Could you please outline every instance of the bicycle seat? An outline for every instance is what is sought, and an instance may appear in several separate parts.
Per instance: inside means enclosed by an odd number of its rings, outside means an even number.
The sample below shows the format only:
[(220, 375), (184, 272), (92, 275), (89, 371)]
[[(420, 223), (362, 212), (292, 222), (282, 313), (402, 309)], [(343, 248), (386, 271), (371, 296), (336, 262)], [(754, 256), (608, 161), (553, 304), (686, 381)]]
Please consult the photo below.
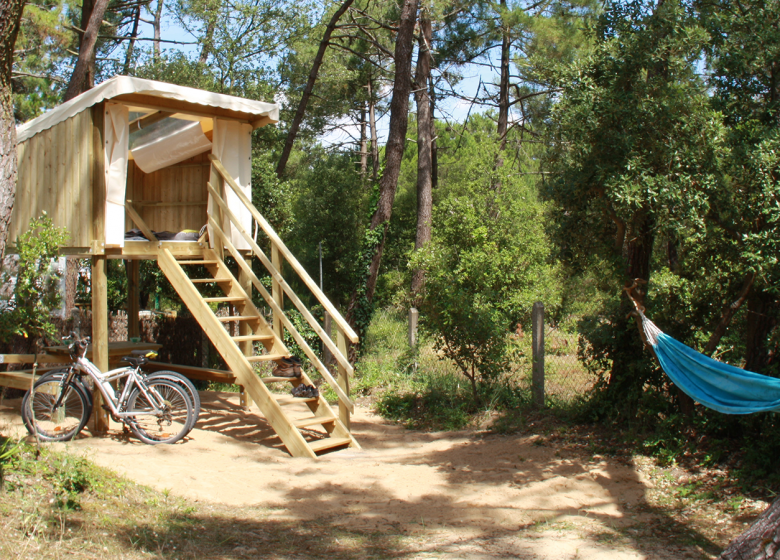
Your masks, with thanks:
[(121, 361), (126, 362), (136, 368), (148, 363), (149, 360), (157, 357), (158, 353), (154, 351), (142, 350), (131, 350), (131, 356), (126, 356), (120, 359)]

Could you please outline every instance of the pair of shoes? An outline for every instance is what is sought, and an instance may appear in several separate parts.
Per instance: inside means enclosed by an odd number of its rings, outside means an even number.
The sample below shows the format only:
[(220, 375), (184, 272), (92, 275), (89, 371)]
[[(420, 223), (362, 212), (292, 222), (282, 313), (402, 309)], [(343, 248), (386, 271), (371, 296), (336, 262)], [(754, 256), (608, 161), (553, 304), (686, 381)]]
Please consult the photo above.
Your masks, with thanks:
[(277, 367), (273, 370), (272, 375), (276, 377), (301, 378), (301, 360), (296, 357), (292, 356), (288, 358), (286, 357), (279, 360)]
[(304, 398), (317, 398), (319, 395), (318, 389), (312, 385), (301, 384), (293, 388), (291, 393), (293, 397)]

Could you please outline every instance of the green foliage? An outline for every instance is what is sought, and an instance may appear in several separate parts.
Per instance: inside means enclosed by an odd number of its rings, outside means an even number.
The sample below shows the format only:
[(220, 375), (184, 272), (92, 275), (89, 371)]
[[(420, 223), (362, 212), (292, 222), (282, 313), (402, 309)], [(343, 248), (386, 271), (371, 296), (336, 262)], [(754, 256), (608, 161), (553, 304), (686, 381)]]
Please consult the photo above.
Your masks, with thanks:
[(74, 48), (75, 35), (64, 27), (66, 15), (71, 11), (66, 0), (33, 0), (26, 3), (18, 37), (15, 46), (16, 53), (13, 69), (16, 75), (12, 83), (15, 119), (19, 123), (29, 120), (58, 104), (61, 99), (61, 89), (69, 76), (68, 71), (62, 67), (63, 60), (69, 57), (66, 48)]
[(463, 175), (449, 184), (445, 195), (433, 209), (434, 236), (426, 248), (413, 257), (410, 266), (426, 270), (426, 282), (420, 306), (422, 329), (434, 337), (436, 347), (446, 358), (454, 361), (472, 384), (474, 399), (479, 400), (476, 384), (496, 379), (507, 367), (506, 338), (518, 322), (528, 324), (533, 303), (540, 300), (553, 309), (559, 305), (560, 297), (556, 285), (556, 267), (550, 264), (550, 247), (544, 232), (543, 205), (538, 202), (533, 188), (507, 168), (494, 169), (495, 147), (490, 144), (475, 152)]
[[(12, 335), (52, 338), (57, 335), (50, 318), (51, 311), (59, 306), (61, 299), (58, 289), (59, 273), (52, 267), (52, 262), (58, 254), (58, 248), (66, 242), (67, 234), (63, 229), (54, 227), (50, 218), (44, 213), (41, 217), (31, 219), (27, 231), (19, 235), (15, 245), (19, 256), (12, 299), (6, 303), (7, 307), (0, 316), (0, 339), (7, 341)], [(10, 282), (13, 271), (6, 270), (3, 274), (3, 284)]]
[(46, 493), (53, 497), (50, 502), (63, 513), (81, 509), (81, 499), (86, 492), (101, 494), (118, 490), (121, 485), (106, 474), (103, 470), (83, 458), (46, 449), (36, 449), (29, 445), (8, 439), (4, 441), (3, 447), (5, 458), (1, 459), (5, 480), (5, 491), (14, 492), (21, 490)]
[(321, 149), (313, 149), (296, 163), (296, 169), (289, 182), (289, 188), (292, 194), (290, 228), (288, 245), (313, 279), (319, 283), (319, 242), (322, 246), (323, 288), (328, 297), (338, 305), (347, 302), (351, 295), (358, 267), (361, 238), (364, 232), (369, 194), (364, 180), (355, 166), (352, 154), (344, 152), (327, 152)]

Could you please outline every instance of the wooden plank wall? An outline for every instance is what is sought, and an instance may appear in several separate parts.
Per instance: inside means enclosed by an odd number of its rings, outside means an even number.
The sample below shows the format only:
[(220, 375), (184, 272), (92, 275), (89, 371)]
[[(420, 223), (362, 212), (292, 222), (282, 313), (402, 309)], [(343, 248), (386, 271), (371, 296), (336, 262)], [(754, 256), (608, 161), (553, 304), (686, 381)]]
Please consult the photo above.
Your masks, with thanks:
[[(147, 225), (154, 231), (165, 231), (178, 232), (185, 229), (198, 230), (207, 223), (207, 189), (206, 184), (210, 175), (210, 163), (207, 152), (150, 174), (143, 173), (131, 159), (128, 164), (128, 182), (126, 198), (133, 201), (133, 205)], [(126, 219), (126, 230), (135, 227), (129, 214)]]
[(27, 229), (30, 219), (39, 216), (46, 211), (56, 226), (66, 228), (70, 236), (67, 245), (73, 247), (85, 247), (90, 245), (91, 238), (92, 178), (92, 111), (86, 110), (79, 114), (19, 144), (17, 149), (19, 171), (16, 198), (9, 233), (9, 242), (13, 243), (19, 234)]

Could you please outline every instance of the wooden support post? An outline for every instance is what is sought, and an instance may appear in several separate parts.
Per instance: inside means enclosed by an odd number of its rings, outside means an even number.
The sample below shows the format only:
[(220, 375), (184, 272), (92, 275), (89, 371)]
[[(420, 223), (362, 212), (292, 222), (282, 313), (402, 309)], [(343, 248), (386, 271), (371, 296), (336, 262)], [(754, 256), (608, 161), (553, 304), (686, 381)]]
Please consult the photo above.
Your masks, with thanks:
[(545, 394), (544, 343), (544, 306), (542, 302), (537, 302), (533, 304), (532, 317), (532, 354), (533, 358), (532, 385), (532, 391), (534, 403), (541, 408), (545, 403)]
[[(108, 343), (108, 315), (107, 292), (107, 258), (103, 255), (92, 257), (92, 276), (91, 281), (92, 303), (92, 361), (101, 372), (106, 372), (109, 368)], [(95, 388), (94, 404), (91, 428), (94, 434), (105, 433), (108, 429), (108, 414), (102, 407), (103, 402), (101, 393)]]
[[(252, 295), (252, 291), (253, 285), (250, 277), (247, 272), (243, 267), (239, 267), (239, 275), (238, 280), (241, 287), (246, 293), (251, 301)], [(254, 355), (254, 343), (251, 341), (240, 341), (239, 347), (245, 356), (250, 356)], [(240, 406), (249, 408), (252, 404), (251, 397), (242, 385), (240, 395)], [(244, 336), (254, 334), (248, 323), (244, 321), (239, 321), (239, 335)], [(246, 258), (247, 263), (251, 268), (251, 257)], [(244, 311), (239, 310), (240, 314)]]
[(125, 264), (128, 281), (128, 301), (127, 305), (128, 323), (127, 327), (128, 337), (128, 341), (141, 336), (139, 313), (140, 311), (140, 261), (136, 260), (126, 260)]
[[(345, 368), (340, 365), (338, 367), (338, 384), (349, 398), (350, 391), (348, 374)], [(351, 432), (351, 420), (349, 410), (341, 400), (339, 400), (339, 418), (347, 430)], [(338, 348), (343, 356), (348, 356), (348, 341), (341, 328), (337, 328), (337, 342)]]
[[(210, 167), (210, 183), (218, 192), (223, 200), (225, 200), (225, 185), (222, 177), (213, 163)], [(220, 227), (230, 235), (230, 227), (226, 228), (224, 211), (213, 202), (208, 206), (208, 211), (212, 212), (216, 211), (215, 219)], [(211, 239), (211, 245), (221, 260), (224, 260), (224, 247), (222, 243), (218, 243)]]
[[(107, 371), (109, 366), (108, 355), (108, 315), (107, 292), (107, 260), (104, 253), (105, 245), (105, 211), (106, 189), (105, 148), (105, 103), (100, 103), (92, 107), (93, 121), (93, 143), (92, 158), (93, 167), (91, 197), (92, 215), (92, 242), (96, 255), (92, 257), (91, 289), (92, 299), (92, 362), (103, 372)], [(93, 413), (89, 424), (94, 434), (105, 433), (108, 428), (108, 413), (102, 409), (103, 400), (99, 390), (95, 389)]]
[[(333, 355), (331, 351), (327, 346), (328, 345), (323, 344), (322, 354), (323, 358), (322, 360), (324, 365), (330, 369), (332, 365), (335, 360)], [(323, 319), (323, 328), (326, 336), (331, 337), (332, 329), (332, 318), (329, 312), (325, 311)]]
[[(275, 278), (272, 282), (272, 297), (280, 309), (284, 310), (284, 293), (280, 284)], [(276, 243), (272, 243), (272, 266), (278, 271), (280, 275), (283, 274), (283, 258)], [(283, 333), (282, 320), (274, 309), (273, 316), (273, 330), (279, 339), (283, 341)]]

